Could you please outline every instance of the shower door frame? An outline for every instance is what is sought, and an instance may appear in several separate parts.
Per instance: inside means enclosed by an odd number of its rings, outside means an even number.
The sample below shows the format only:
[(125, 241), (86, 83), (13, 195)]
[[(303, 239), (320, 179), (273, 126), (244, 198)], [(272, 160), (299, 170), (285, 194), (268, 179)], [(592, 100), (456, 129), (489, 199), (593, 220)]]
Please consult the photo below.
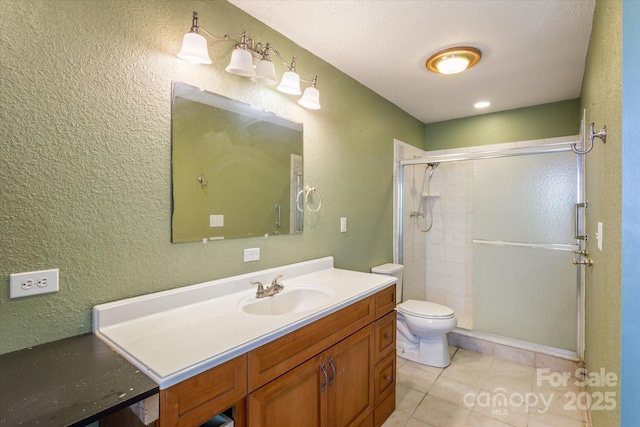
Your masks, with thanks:
[[(404, 232), (404, 167), (419, 165), (435, 162), (443, 163), (540, 154), (557, 153), (572, 151), (572, 147), (584, 145), (584, 135), (582, 132), (579, 140), (572, 139), (566, 142), (482, 151), (473, 151), (450, 154), (430, 155), (408, 159), (402, 159), (397, 162), (397, 168), (396, 201), (398, 214), (396, 220), (397, 242), (396, 262), (402, 265), (404, 256), (403, 252)], [(577, 265), (578, 284), (577, 301), (577, 320), (576, 353), (533, 343), (528, 343), (527, 348), (547, 354), (578, 361), (584, 360), (584, 347), (585, 333), (584, 329), (585, 291), (585, 265)], [(587, 241), (586, 228), (586, 209), (577, 209), (578, 205), (583, 204), (588, 207), (586, 200), (585, 183), (585, 159), (583, 154), (575, 154), (579, 157), (576, 162), (577, 172), (576, 195), (576, 230), (579, 236), (585, 236), (585, 239), (577, 239), (577, 251), (585, 250)], [(503, 341), (512, 341), (508, 337)], [(513, 340), (517, 348), (517, 340)]]

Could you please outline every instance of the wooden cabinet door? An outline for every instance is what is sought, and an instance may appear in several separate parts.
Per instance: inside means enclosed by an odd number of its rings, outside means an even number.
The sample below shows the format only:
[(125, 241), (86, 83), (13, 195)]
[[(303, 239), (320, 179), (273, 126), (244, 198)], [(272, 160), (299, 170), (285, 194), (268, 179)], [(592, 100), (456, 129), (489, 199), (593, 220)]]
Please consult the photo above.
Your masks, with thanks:
[[(247, 399), (247, 407), (248, 425), (252, 427), (282, 427), (287, 426), (326, 427), (326, 411), (328, 388), (326, 383), (329, 373), (325, 377), (326, 367), (323, 353), (313, 358), (267, 384), (250, 394)], [(325, 371), (321, 369), (325, 367)]]
[(344, 427), (352, 425), (359, 425), (369, 417), (374, 408), (374, 340), (373, 325), (369, 325), (330, 348), (326, 352), (326, 362), (330, 379), (328, 388), (327, 423), (328, 427)]

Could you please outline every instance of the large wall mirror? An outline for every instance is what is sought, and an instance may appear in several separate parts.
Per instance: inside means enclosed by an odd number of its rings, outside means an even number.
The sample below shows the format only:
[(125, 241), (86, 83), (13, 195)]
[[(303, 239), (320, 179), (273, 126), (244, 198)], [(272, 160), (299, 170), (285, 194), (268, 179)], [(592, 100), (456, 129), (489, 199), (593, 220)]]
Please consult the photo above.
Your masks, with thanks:
[(173, 193), (172, 242), (186, 242), (296, 233), (302, 232), (303, 221), (302, 212), (298, 208), (297, 197), (303, 187), (303, 129), (302, 124), (181, 82), (174, 82), (172, 94), (172, 187)]

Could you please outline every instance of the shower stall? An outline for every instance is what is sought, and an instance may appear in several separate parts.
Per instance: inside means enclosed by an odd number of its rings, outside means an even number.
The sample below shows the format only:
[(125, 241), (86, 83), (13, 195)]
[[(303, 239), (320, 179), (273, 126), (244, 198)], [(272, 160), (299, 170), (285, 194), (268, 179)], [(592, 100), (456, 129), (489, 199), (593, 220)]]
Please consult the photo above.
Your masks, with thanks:
[(452, 307), (458, 320), (457, 332), (499, 342), (508, 342), (514, 346), (576, 360), (581, 359), (583, 350), (583, 302), (585, 251), (584, 157), (571, 151), (579, 137), (558, 140), (518, 143), (421, 153), (397, 156), (396, 185), (396, 261), (404, 265), (405, 299), (427, 300)]

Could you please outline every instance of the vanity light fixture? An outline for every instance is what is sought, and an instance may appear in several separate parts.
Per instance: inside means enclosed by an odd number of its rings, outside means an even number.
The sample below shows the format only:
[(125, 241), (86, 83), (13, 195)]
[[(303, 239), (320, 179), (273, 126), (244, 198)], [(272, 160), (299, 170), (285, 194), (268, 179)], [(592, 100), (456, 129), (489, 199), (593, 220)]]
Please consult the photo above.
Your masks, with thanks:
[(481, 58), (481, 51), (472, 47), (454, 47), (434, 53), (426, 62), (427, 69), (433, 72), (443, 74), (454, 74), (459, 73), (477, 64)]
[[(275, 67), (271, 60), (270, 54), (274, 54), (282, 63), (286, 69), (277, 90), (287, 94), (302, 95), (298, 103), (302, 106), (309, 109), (320, 109), (319, 92), (316, 87), (317, 81), (317, 75), (311, 80), (300, 78), (296, 71), (296, 59), (295, 55), (290, 63), (286, 62), (275, 48), (269, 44), (256, 43), (243, 29), (241, 33), (221, 36), (214, 35), (198, 24), (198, 14), (194, 10), (191, 31), (184, 36), (182, 47), (177, 56), (196, 64), (211, 64), (212, 62), (209, 56), (207, 42), (201, 32), (217, 41), (236, 40), (236, 47), (233, 51), (229, 65), (225, 68), (227, 72), (241, 76), (251, 77), (253, 81), (264, 84), (273, 85), (277, 83)], [(300, 87), (300, 81), (312, 84), (302, 93)]]

